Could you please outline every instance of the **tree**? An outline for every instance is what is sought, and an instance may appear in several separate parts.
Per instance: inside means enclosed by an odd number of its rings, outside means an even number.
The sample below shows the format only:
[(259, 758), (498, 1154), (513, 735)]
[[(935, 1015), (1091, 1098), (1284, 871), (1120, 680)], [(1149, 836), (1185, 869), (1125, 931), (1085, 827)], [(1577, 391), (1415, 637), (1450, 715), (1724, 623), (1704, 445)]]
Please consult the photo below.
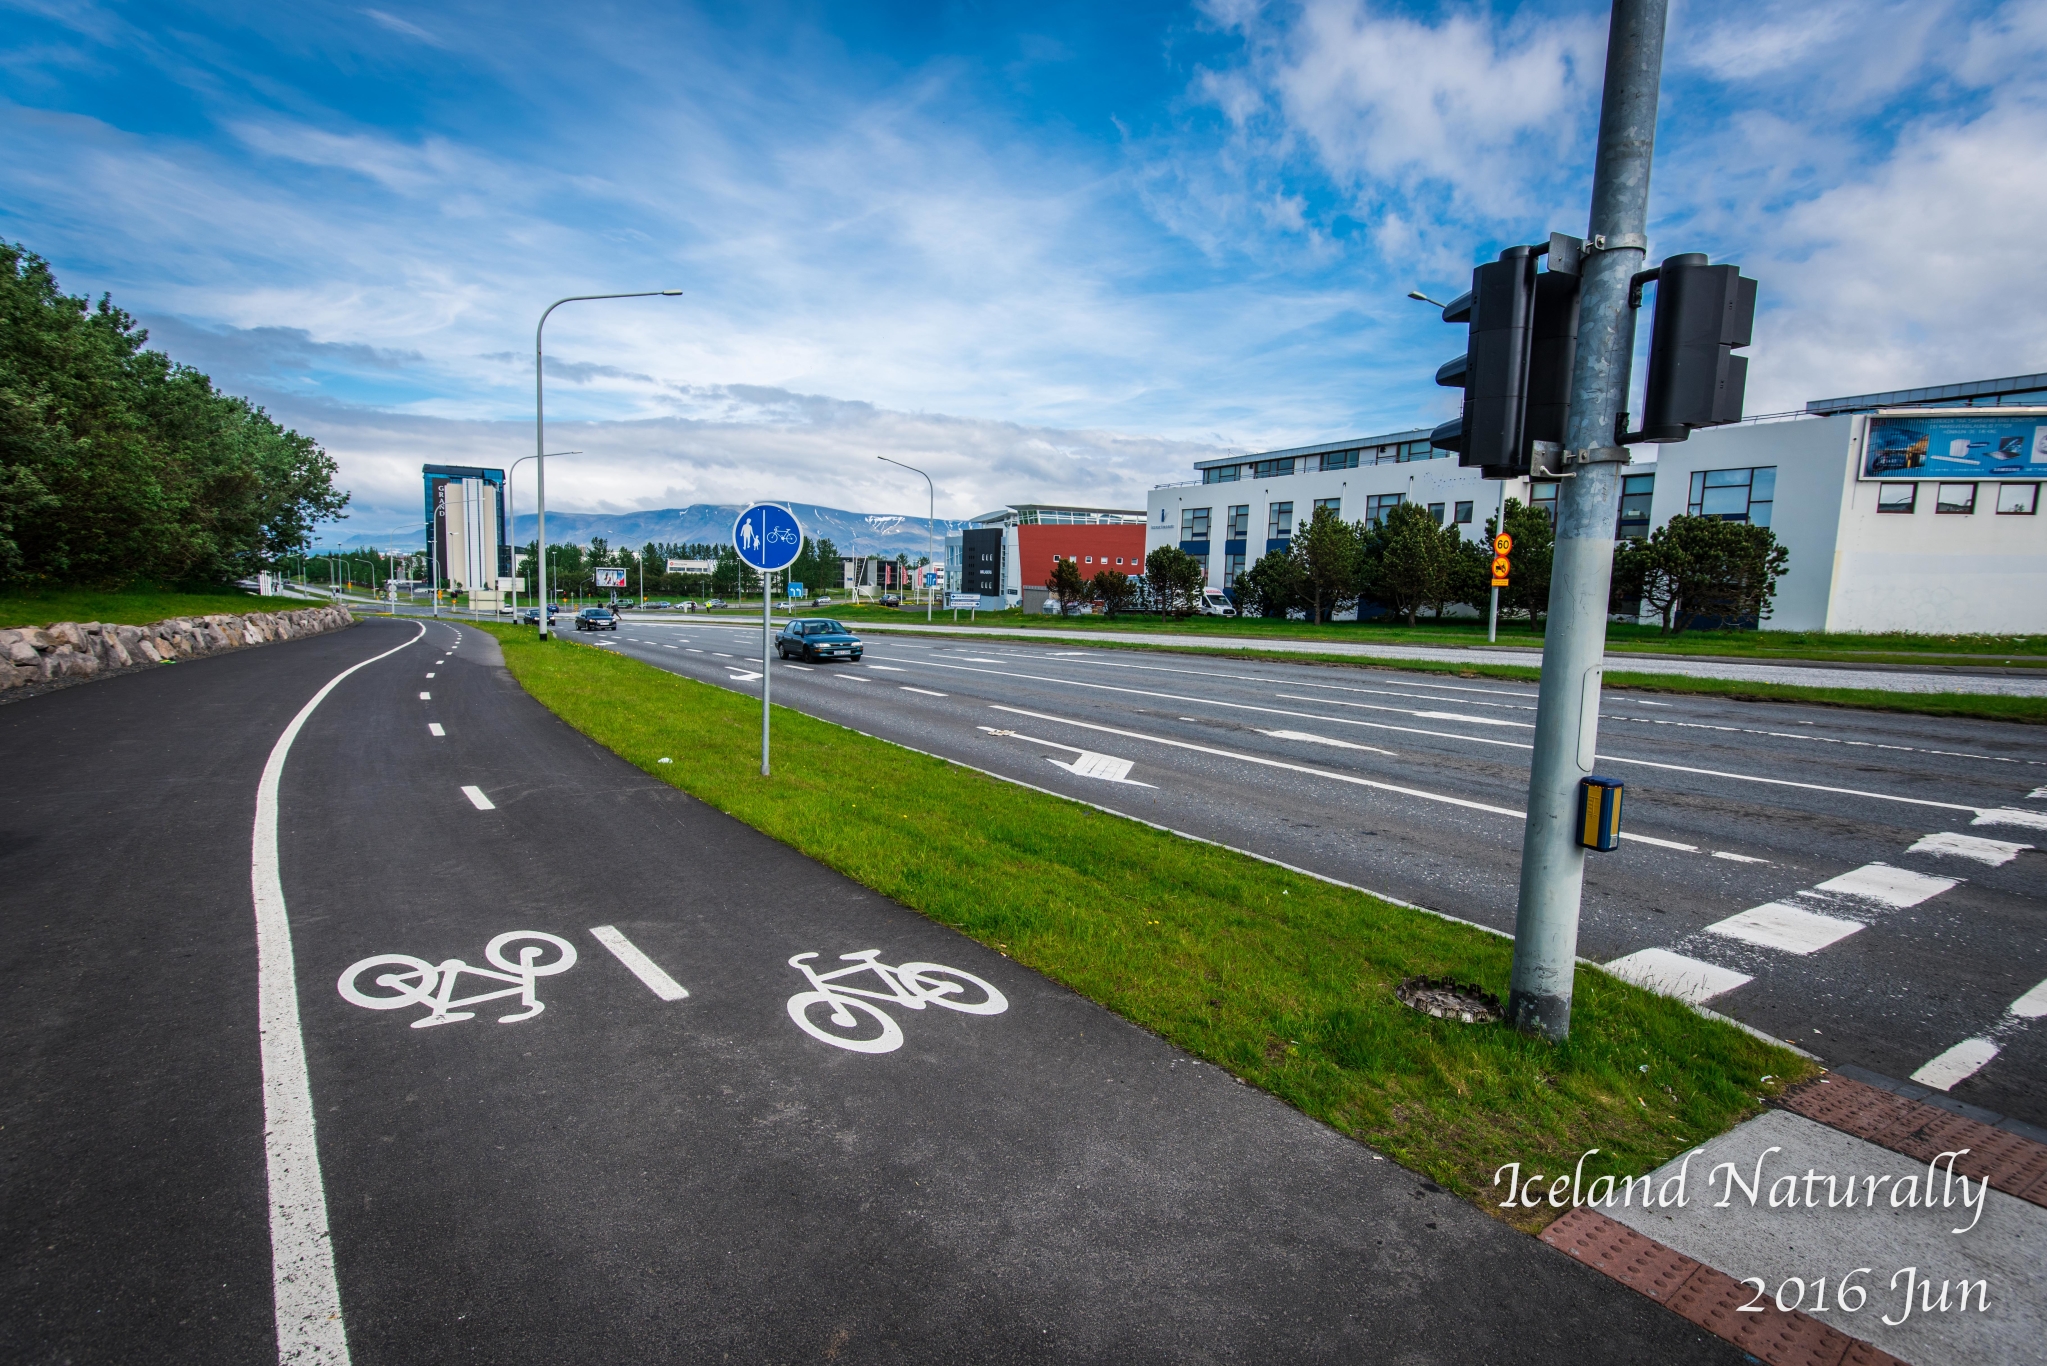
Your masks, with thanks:
[(1106, 569), (1097, 572), (1090, 581), (1094, 597), (1102, 603), (1105, 617), (1113, 617), (1128, 606), (1135, 596), (1136, 586), (1131, 577), (1119, 571)]
[(1456, 587), (1462, 539), (1455, 525), (1441, 526), (1420, 503), (1405, 502), (1392, 508), (1372, 534), (1374, 553), (1369, 557), (1373, 566), (1372, 587), (1380, 603), (1405, 616), (1412, 627), (1419, 609), (1429, 605), (1439, 615)]
[[(1507, 498), (1504, 505), (1505, 530), (1512, 538), (1510, 585), (1500, 590), (1500, 604), (1503, 617), (1526, 612), (1533, 630), (1539, 617), (1547, 611), (1555, 533), (1548, 514), (1541, 509), (1522, 505), (1518, 499)], [(1490, 575), (1483, 575), (1472, 586), (1473, 596), (1465, 600), (1481, 612), (1487, 609), (1490, 592)], [(1483, 552), (1488, 552), (1499, 530), (1500, 518), (1488, 518)]]
[(1058, 600), (1063, 614), (1068, 605), (1079, 601), (1087, 589), (1087, 583), (1081, 574), (1076, 560), (1069, 556), (1060, 556), (1055, 559), (1054, 567), (1045, 584), (1046, 590)]
[(1146, 558), (1146, 579), (1151, 593), (1160, 610), (1182, 618), (1193, 610), (1205, 583), (1206, 573), (1200, 561), (1173, 545), (1164, 545), (1153, 550)]
[(149, 335), (104, 295), (97, 304), (62, 294), (46, 262), (16, 245), (0, 242), (0, 583), (48, 583), (116, 587), (132, 581), (222, 582), (269, 568), (307, 541), (317, 524), (340, 517), (348, 496), (333, 487), (335, 464), (314, 440), (280, 426), (258, 406), (215, 390), (207, 376), (144, 347)]
[(1246, 572), (1240, 576), (1236, 586), (1247, 613), (1269, 618), (1283, 618), (1304, 603), (1308, 589), (1299, 562), (1288, 552), (1274, 551), (1264, 555)]
[(1711, 517), (1680, 515), (1655, 530), (1649, 538), (1624, 546), (1616, 557), (1615, 577), (1660, 615), (1664, 632), (1678, 635), (1702, 618), (1715, 618), (1723, 628), (1759, 624), (1772, 610), (1777, 580), (1788, 571), (1788, 552), (1768, 528)]
[(1288, 554), (1295, 562), (1300, 595), (1312, 621), (1321, 623), (1357, 597), (1360, 560), (1357, 528), (1343, 523), (1329, 507), (1316, 507), (1307, 526), (1299, 528), (1291, 539)]

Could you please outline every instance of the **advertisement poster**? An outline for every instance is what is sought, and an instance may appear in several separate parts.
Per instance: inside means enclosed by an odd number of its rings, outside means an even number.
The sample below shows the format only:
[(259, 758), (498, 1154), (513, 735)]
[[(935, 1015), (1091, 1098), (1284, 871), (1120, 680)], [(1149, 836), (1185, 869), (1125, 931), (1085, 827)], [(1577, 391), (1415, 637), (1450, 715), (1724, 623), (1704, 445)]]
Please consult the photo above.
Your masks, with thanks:
[(1880, 414), (1869, 419), (1864, 451), (1862, 477), (1868, 479), (1929, 480), (2047, 480), (2047, 412), (2032, 409), (1999, 411), (1993, 408), (1960, 412), (1932, 410), (1907, 414)]
[(602, 588), (622, 588), (626, 586), (627, 572), (624, 568), (598, 568), (594, 570), (595, 586)]

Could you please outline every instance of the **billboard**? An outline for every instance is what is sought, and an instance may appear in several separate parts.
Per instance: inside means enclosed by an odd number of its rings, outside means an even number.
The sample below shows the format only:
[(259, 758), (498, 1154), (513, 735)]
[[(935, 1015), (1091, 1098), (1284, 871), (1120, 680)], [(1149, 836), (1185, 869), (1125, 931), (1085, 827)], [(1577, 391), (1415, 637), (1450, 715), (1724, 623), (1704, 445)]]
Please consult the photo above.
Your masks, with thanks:
[(2047, 480), (2047, 408), (1978, 408), (1974, 409), (1880, 411), (1868, 419), (1860, 478), (1874, 480)]
[(502, 469), (437, 465), (423, 465), (426, 518), (430, 528), (429, 552), (433, 582), (436, 587), (458, 586), (486, 591), (496, 580), (513, 574), (504, 496), (505, 475)]
[(716, 560), (682, 559), (667, 559), (666, 564), (667, 573), (710, 574), (716, 571)]
[(627, 572), (624, 568), (600, 568), (593, 570), (595, 586), (603, 588), (622, 588), (626, 586)]

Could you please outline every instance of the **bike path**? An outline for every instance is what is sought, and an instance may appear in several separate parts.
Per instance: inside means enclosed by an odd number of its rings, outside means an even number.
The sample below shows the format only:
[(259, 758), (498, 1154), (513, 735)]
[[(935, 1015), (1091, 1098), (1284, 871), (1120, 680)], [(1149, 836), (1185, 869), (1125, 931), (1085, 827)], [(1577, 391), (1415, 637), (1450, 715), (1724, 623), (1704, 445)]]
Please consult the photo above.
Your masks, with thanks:
[[(357, 1362), (880, 1359), (997, 1361), (1294, 1359), (1736, 1361), (1735, 1350), (1314, 1122), (980, 946), (887, 901), (642, 773), (563, 726), (515, 686), (480, 633), (430, 624), (427, 639), (344, 680), (303, 726), (281, 782), (279, 847), (334, 1254), (351, 1358)], [(58, 806), (75, 821), (91, 817), (107, 780), (164, 767), (164, 754), (229, 753), (215, 811), (108, 806), (102, 851), (152, 817), (224, 870), (189, 906), (193, 943), (132, 950), (158, 908), (146, 866), (105, 873), (97, 890), (122, 912), (93, 922), (54, 870), (39, 885), (44, 920), (83, 927), (15, 950), (40, 1005), (153, 1033), (150, 1045), (81, 1059), (68, 1038), (43, 1041), (42, 1087), (67, 1092), (81, 1128), (108, 1109), (107, 1094), (208, 1098), (185, 1112), (205, 1141), (151, 1167), (155, 1200), (107, 1200), (71, 1215), (80, 1235), (173, 1248), (186, 1283), (153, 1287), (172, 1312), (109, 1326), (101, 1313), (141, 1273), (118, 1259), (44, 1266), (35, 1318), (7, 1309), (18, 1359), (261, 1361), (277, 1350), (249, 1325), (270, 1311), (247, 837), (257, 770), (285, 721), (334, 672), (411, 636), (409, 621), (248, 653), (250, 687), (214, 708), (209, 723), (144, 706), (92, 718), (124, 758)], [(986, 979), (1007, 1001), (999, 1015), (883, 1004), (905, 1039), (894, 1052), (850, 1052), (797, 1029), (787, 1002), (810, 984), (788, 958), (869, 950), (886, 963), (937, 962)], [(378, 954), (484, 966), (487, 942), (518, 930), (574, 944), (575, 966), (533, 980), (537, 1015), (513, 996), (472, 1007), (476, 1018), (416, 1029), (428, 1006), (371, 1011), (340, 995), (342, 974)], [(24, 1184), (42, 1202), (124, 1180), (164, 1115), (128, 1119), (125, 1139), (78, 1150), (50, 1142)], [(590, 934), (611, 925), (690, 993), (664, 1000)], [(216, 1274), (239, 1335), (171, 1317)], [(11, 757), (34, 761), (38, 729), (0, 714)], [(37, 923), (9, 882), (10, 943)], [(192, 1055), (175, 1082), (152, 1081), (164, 1048)], [(133, 1002), (155, 992), (185, 1007), (138, 1018)], [(101, 692), (102, 685), (33, 700), (21, 710)], [(225, 1222), (207, 1206), (224, 1190), (237, 1204)], [(120, 973), (79, 964), (118, 955)], [(502, 985), (464, 974), (462, 992)]]

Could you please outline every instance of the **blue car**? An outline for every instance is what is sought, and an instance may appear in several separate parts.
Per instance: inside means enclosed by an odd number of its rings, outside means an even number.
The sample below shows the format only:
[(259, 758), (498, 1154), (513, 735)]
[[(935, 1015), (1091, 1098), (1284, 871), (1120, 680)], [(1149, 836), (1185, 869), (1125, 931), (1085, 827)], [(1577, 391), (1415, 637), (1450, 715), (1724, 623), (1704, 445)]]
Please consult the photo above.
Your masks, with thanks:
[(814, 662), (835, 659), (861, 660), (864, 647), (862, 641), (838, 621), (819, 618), (805, 618), (789, 621), (776, 636), (776, 649), (783, 659), (795, 657)]

